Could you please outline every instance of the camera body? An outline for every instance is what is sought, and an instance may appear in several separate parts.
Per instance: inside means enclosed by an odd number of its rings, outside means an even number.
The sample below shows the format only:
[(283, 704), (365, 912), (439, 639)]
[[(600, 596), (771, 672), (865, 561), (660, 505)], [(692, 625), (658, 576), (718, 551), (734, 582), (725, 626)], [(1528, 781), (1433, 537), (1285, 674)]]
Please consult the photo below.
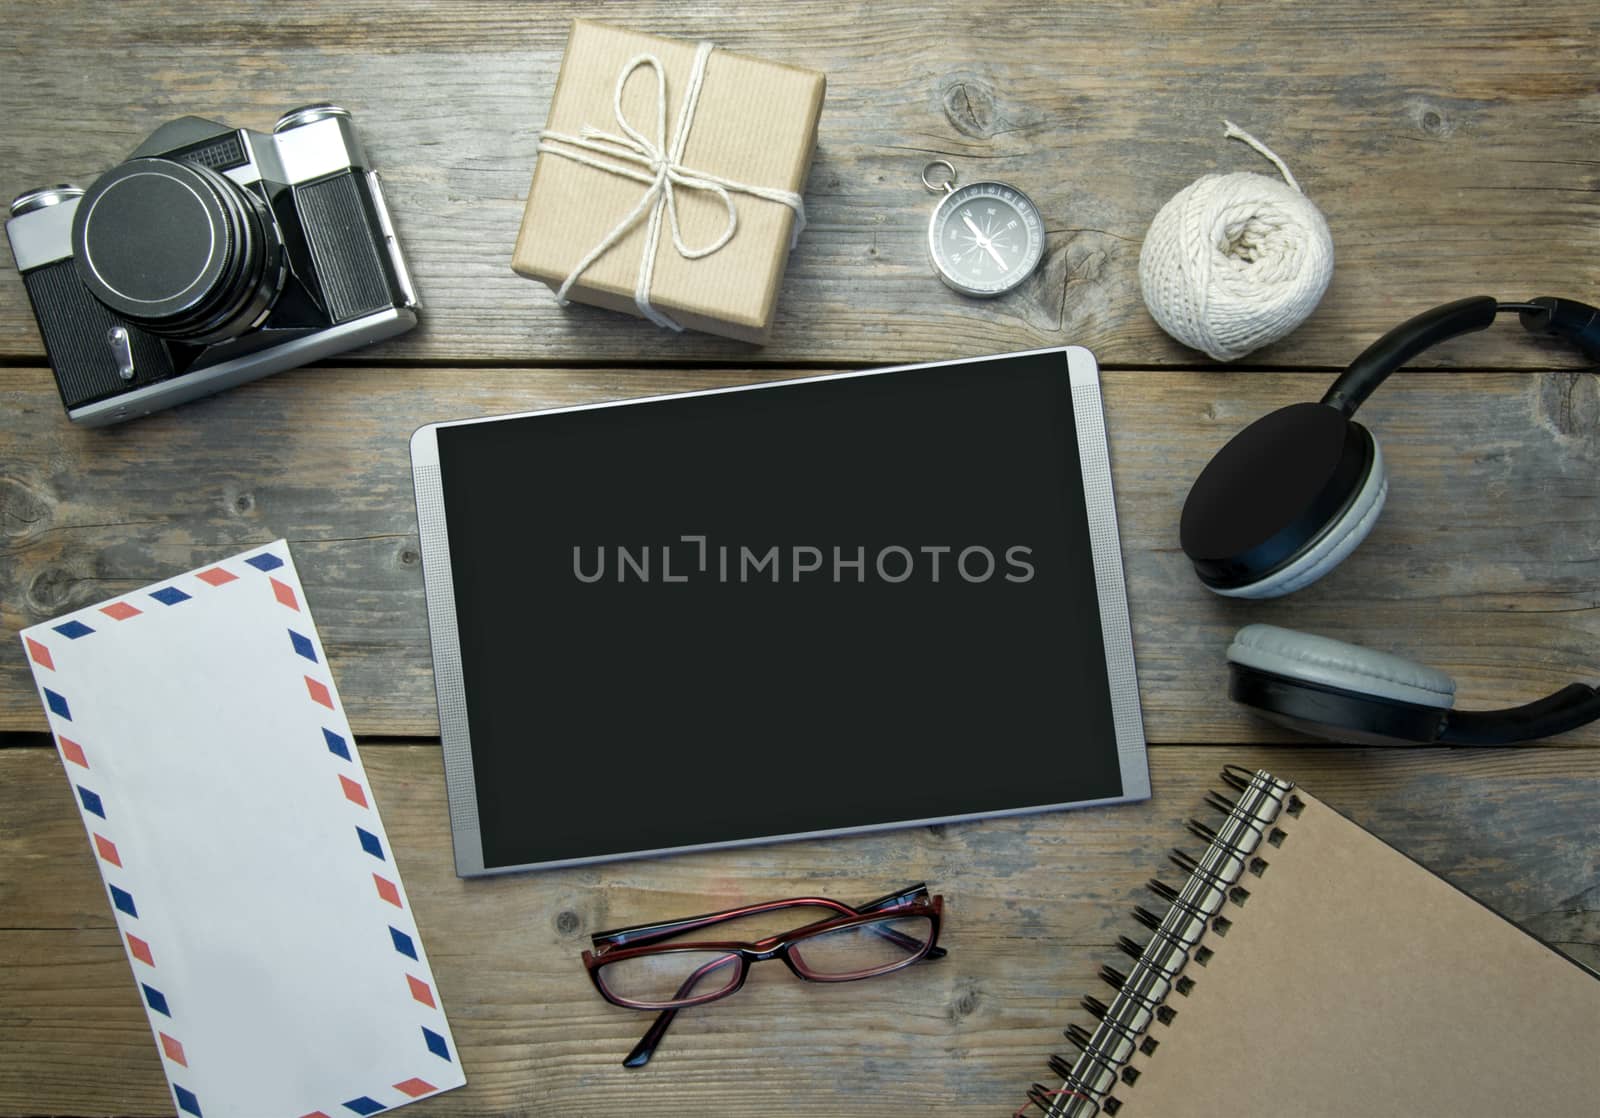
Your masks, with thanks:
[(69, 185), (30, 191), (14, 200), (5, 230), (23, 278), (69, 419), (84, 426), (103, 426), (146, 414), (402, 333), (416, 325), (418, 302), (376, 174), (371, 168), (347, 111), (322, 103), (285, 113), (270, 135), (189, 116), (164, 124), (122, 164), (103, 175), (86, 191)]

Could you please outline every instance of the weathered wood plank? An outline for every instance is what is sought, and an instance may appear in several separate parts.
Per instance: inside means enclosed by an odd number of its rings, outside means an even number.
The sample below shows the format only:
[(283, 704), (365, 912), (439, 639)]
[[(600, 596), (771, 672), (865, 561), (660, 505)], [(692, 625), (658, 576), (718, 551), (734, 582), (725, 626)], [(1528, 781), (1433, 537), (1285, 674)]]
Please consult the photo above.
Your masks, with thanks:
[[(1382, 523), (1342, 571), (1284, 602), (1222, 602), (1199, 587), (1176, 544), (1176, 520), (1189, 484), (1215, 449), (1251, 417), (1320, 390), (1323, 378), (1307, 375), (1133, 371), (1104, 376), (1113, 463), (1147, 732), (1160, 742), (1283, 740), (1283, 731), (1251, 721), (1223, 699), (1223, 650), (1233, 629), (1252, 620), (1272, 621), (1415, 655), (1457, 675), (1465, 707), (1525, 702), (1575, 679), (1594, 679), (1600, 633), (1600, 378), (1592, 374), (1401, 374), (1362, 410), (1389, 458), (1393, 488)], [(421, 422), (750, 381), (761, 371), (451, 370), (339, 368), (290, 372), (181, 410), (101, 433), (73, 429), (63, 420), (43, 369), (0, 370), (0, 407), (11, 420), (0, 432), (0, 619), (12, 631), (276, 537), (290, 538), (350, 716), (359, 734), (437, 734), (407, 438)], [(44, 729), (45, 723), (17, 641), (0, 642), (0, 730)], [(1600, 742), (1600, 727), (1564, 737), (1571, 744)]]
[[(100, 174), (166, 119), (191, 112), (264, 128), (289, 106), (329, 97), (354, 110), (381, 171), (427, 307), (423, 329), (373, 352), (374, 359), (546, 361), (658, 359), (859, 363), (943, 358), (1073, 340), (1094, 347), (1106, 362), (1142, 366), (1203, 360), (1164, 337), (1144, 311), (1135, 279), (1138, 248), (1152, 215), (1175, 191), (1205, 171), (1271, 168), (1243, 147), (1220, 138), (1220, 117), (1232, 117), (1274, 145), (1330, 219), (1339, 260), (1333, 285), (1317, 315), (1291, 338), (1252, 359), (1266, 365), (1343, 365), (1377, 334), (1413, 311), (1484, 288), (1511, 298), (1542, 292), (1591, 299), (1600, 282), (1592, 232), (1600, 215), (1599, 98), (1594, 57), (1600, 11), (1590, 0), (1557, 0), (1522, 18), (1487, 0), (1443, 6), (1423, 0), (1377, 5), (1091, 1), (1043, 6), (1026, 0), (934, 0), (909, 8), (716, 0), (687, 6), (625, 0), (606, 5), (605, 18), (657, 33), (698, 38), (826, 71), (830, 87), (807, 198), (812, 224), (790, 266), (774, 342), (765, 351), (699, 335), (665, 336), (638, 321), (581, 307), (562, 311), (548, 291), (510, 273), (509, 254), (571, 17), (587, 5), (401, 0), (213, 6), (134, 0), (114, 5), (18, 5), (7, 14), (11, 50), (0, 78), (8, 125), (0, 137), (0, 194)], [(948, 291), (931, 276), (923, 243), (930, 200), (916, 180), (921, 163), (934, 157), (1023, 186), (1039, 202), (1051, 232), (1047, 262), (1029, 286), (1002, 301), (975, 304)], [(1426, 357), (1444, 365), (1571, 367), (1573, 355), (1504, 327)], [(43, 352), (8, 253), (0, 253), (0, 358)]]
[[(1087, 1022), (1075, 999), (1098, 989), (1095, 968), (1112, 959), (1115, 936), (1139, 932), (1127, 912), (1172, 845), (1195, 848), (1183, 827), (1224, 760), (1265, 767), (1299, 782), (1462, 888), (1592, 965), (1600, 964), (1600, 884), (1592, 854), (1600, 839), (1600, 753), (1538, 748), (1489, 752), (1162, 747), (1152, 754), (1155, 799), (1146, 804), (469, 882), (453, 877), (437, 747), (367, 748), (364, 758), (452, 1020), (469, 1086), (416, 1108), (415, 1114), (607, 1115), (638, 1112), (645, 1097), (652, 1115), (861, 1115), (916, 1112), (981, 1116), (1009, 1113), (1070, 1021)], [(0, 1047), (0, 1113), (171, 1113), (161, 1069), (60, 764), (47, 749), (0, 750)], [(646, 1025), (645, 1017), (600, 1002), (577, 957), (592, 931), (754, 900), (813, 892), (858, 900), (921, 878), (947, 896), (949, 958), (880, 982), (829, 988), (758, 971), (736, 999), (680, 1017), (649, 1070), (629, 1073), (618, 1062)]]
[[(1331, 221), (1339, 264), (1324, 305), (1294, 336), (1249, 361), (1268, 370), (1338, 366), (1406, 313), (1481, 289), (1513, 297), (1545, 292), (1593, 300), (1600, 283), (1593, 233), (1600, 214), (1600, 92), (1594, 56), (1600, 9), (1587, 0), (1558, 0), (1524, 16), (1484, 0), (1358, 5), (927, 0), (916, 8), (752, 0), (615, 0), (605, 19), (826, 70), (830, 89), (807, 199), (812, 223), (790, 265), (773, 345), (761, 350), (578, 307), (567, 310), (507, 267), (535, 147), (577, 0), (195, 5), (13, 5), (0, 81), (0, 197), (65, 178), (89, 182), (167, 119), (191, 112), (262, 128), (289, 106), (327, 97), (353, 108), (382, 173), (426, 305), (423, 328), (337, 368), (298, 371), (114, 432), (69, 429), (43, 369), (0, 367), (0, 627), (9, 631), (279, 535), (291, 539), (450, 1009), (471, 1085), (414, 1113), (572, 1115), (1003, 1114), (1015, 1106), (1077, 1008), (1150, 875), (1226, 759), (1288, 774), (1446, 877), (1592, 965), (1600, 965), (1599, 727), (1536, 749), (1464, 752), (1157, 745), (1151, 756), (1156, 799), (1143, 805), (466, 883), (453, 877), (437, 744), (431, 675), (405, 438), (425, 421), (744, 382), (804, 369), (930, 359), (1076, 341), (1123, 370), (1105, 377), (1112, 448), (1147, 730), (1157, 744), (1279, 740), (1222, 699), (1222, 648), (1235, 625), (1267, 619), (1417, 655), (1458, 675), (1465, 706), (1513, 703), (1595, 674), (1600, 632), (1600, 377), (1404, 374), (1363, 409), (1392, 463), (1391, 507), (1372, 538), (1338, 575), (1284, 603), (1219, 602), (1195, 584), (1176, 545), (1176, 515), (1190, 480), (1216, 446), (1250, 417), (1321, 389), (1322, 374), (1160, 372), (1203, 360), (1162, 336), (1142, 308), (1135, 273), (1140, 238), (1159, 204), (1201, 172), (1269, 168), (1218, 132), (1226, 115), (1281, 152)], [(171, 1105), (93, 862), (52, 750), (0, 748), (0, 1114), (170, 1114)], [(682, 1018), (647, 1072), (616, 1066), (645, 1023), (597, 999), (576, 960), (589, 931), (744, 900), (818, 890), (854, 900), (921, 877), (948, 895), (950, 959), (880, 983), (827, 989), (760, 972), (738, 999)], [(1023, 290), (993, 303), (963, 301), (932, 278), (922, 247), (929, 204), (915, 172), (932, 157), (1027, 188), (1051, 226), (1047, 262)], [(1575, 356), (1504, 325), (1426, 356), (1427, 365), (1476, 369), (1573, 369)], [(34, 366), (43, 352), (9, 253), (0, 252), (0, 364)], [(0, 641), (0, 734), (45, 727), (15, 639)]]

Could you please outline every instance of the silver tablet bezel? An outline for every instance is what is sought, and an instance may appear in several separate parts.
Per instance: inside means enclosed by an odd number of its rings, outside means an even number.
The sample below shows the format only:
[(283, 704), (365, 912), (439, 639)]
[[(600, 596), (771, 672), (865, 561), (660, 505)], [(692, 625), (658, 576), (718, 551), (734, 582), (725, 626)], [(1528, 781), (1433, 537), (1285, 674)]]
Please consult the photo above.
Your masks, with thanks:
[[(458, 875), (468, 877), (601, 863), (673, 853), (732, 848), (798, 839), (836, 836), (1130, 802), (1149, 798), (1150, 784), (1097, 363), (1091, 353), (1083, 347), (1068, 346), (635, 398), (428, 424), (415, 431), (410, 443), (455, 863)], [(1123, 795), (1101, 799), (757, 837), (498, 867), (484, 866), (466, 702), (437, 440), (438, 429), (700, 396), (749, 391), (1050, 353), (1063, 355), (1072, 392), (1082, 476), (1094, 562), (1107, 672)]]

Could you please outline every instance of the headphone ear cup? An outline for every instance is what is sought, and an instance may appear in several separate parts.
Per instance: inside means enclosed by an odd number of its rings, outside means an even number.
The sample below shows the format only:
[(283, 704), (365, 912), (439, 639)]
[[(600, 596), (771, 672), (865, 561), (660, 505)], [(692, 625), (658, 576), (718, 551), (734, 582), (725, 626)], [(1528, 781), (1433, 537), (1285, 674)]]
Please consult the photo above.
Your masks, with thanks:
[(1240, 629), (1228, 650), (1231, 696), (1269, 719), (1298, 730), (1332, 740), (1382, 743), (1435, 741), (1442, 732), (1454, 698), (1455, 682), (1446, 674), (1406, 658), (1299, 631), (1258, 624)]
[(1408, 658), (1317, 635), (1271, 625), (1253, 624), (1239, 630), (1227, 652), (1229, 662), (1295, 680), (1396, 701), (1410, 702), (1447, 710), (1453, 706), (1456, 684), (1449, 675)]
[(1216, 590), (1226, 596), (1258, 600), (1283, 596), (1312, 584), (1333, 570), (1365, 540), (1375, 525), (1386, 501), (1388, 490), (1387, 467), (1380, 447), (1374, 437), (1373, 444), (1374, 460), (1366, 480), (1354, 499), (1327, 531), (1301, 555), (1281, 569), (1255, 582), (1233, 589)]

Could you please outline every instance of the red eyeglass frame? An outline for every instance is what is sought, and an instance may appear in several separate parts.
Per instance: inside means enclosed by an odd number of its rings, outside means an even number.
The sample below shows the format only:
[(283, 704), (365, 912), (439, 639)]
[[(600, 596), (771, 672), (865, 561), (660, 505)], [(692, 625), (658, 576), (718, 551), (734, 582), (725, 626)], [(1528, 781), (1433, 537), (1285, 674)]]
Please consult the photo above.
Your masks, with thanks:
[[(604, 1000), (624, 1008), (662, 1011), (656, 1021), (623, 1063), (628, 1067), (644, 1066), (678, 1010), (726, 998), (741, 989), (753, 963), (779, 958), (796, 977), (806, 981), (829, 982), (853, 981), (889, 974), (920, 961), (942, 959), (948, 952), (936, 945), (941, 930), (943, 896), (929, 894), (925, 884), (919, 884), (856, 907), (823, 897), (799, 897), (740, 907), (669, 922), (633, 926), (592, 935), (594, 951), (584, 950), (581, 957), (593, 984)], [(641, 956), (714, 951), (723, 957), (706, 966), (715, 969), (736, 958), (740, 970), (727, 984), (707, 994), (660, 1002), (625, 998), (608, 989), (600, 972), (609, 964)], [(824, 975), (811, 970), (792, 953), (795, 945), (822, 934), (881, 921), (888, 917), (927, 917), (931, 928), (925, 943), (886, 928), (881, 934), (894, 941), (909, 940), (914, 952), (883, 967), (845, 975)], [(831, 909), (838, 914), (756, 941), (698, 941), (665, 945), (661, 941), (735, 919), (801, 906)], [(707, 970), (704, 966), (685, 980), (680, 990), (690, 990)]]

